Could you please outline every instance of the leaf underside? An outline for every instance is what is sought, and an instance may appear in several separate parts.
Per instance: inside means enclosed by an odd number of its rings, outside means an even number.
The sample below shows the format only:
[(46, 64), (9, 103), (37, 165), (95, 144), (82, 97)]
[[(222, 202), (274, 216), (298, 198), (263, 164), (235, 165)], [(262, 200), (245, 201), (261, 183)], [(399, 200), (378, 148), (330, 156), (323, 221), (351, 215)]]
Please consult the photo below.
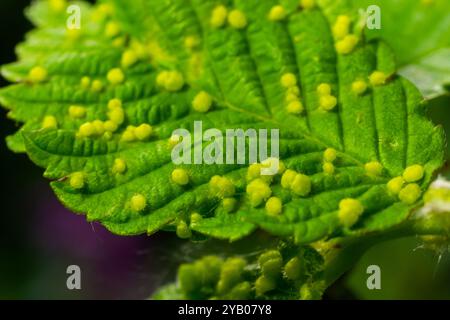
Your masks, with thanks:
[[(0, 90), (0, 103), (9, 110), (8, 116), (22, 125), (16, 134), (7, 138), (9, 147), (15, 152), (26, 152), (34, 163), (42, 167), (60, 201), (74, 212), (85, 214), (89, 221), (99, 221), (114, 233), (125, 235), (153, 233), (163, 228), (167, 230), (196, 211), (204, 217), (192, 227), (193, 231), (222, 239), (237, 240), (260, 228), (274, 235), (294, 238), (297, 243), (309, 243), (326, 237), (381, 231), (401, 223), (420, 202), (408, 206), (387, 192), (386, 182), (412, 164), (422, 164), (425, 169), (425, 177), (421, 182), (422, 191), (426, 189), (436, 171), (443, 163), (444, 138), (442, 129), (433, 125), (425, 116), (426, 106), (418, 90), (408, 81), (397, 75), (391, 50), (382, 42), (364, 41), (362, 31), (355, 26), (353, 32), (362, 38), (352, 53), (345, 55), (336, 54), (331, 27), (338, 15), (345, 14), (357, 20), (352, 1), (321, 0), (317, 8), (305, 10), (298, 7), (298, 1), (282, 0), (289, 16), (281, 22), (268, 21), (268, 12), (278, 1), (133, 0), (113, 2), (116, 14), (98, 19), (98, 7), (82, 4), (82, 28), (79, 36), (71, 37), (65, 29), (66, 14), (47, 7), (49, 2), (39, 1), (29, 9), (28, 16), (37, 26), (17, 48), (18, 62), (3, 67), (2, 72), (5, 78), (18, 83)], [(171, 160), (171, 149), (167, 142), (174, 129), (185, 128), (192, 132), (194, 121), (203, 121), (203, 129), (280, 129), (280, 157), (286, 167), (311, 176), (312, 190), (307, 197), (298, 197), (280, 186), (280, 176), (276, 176), (271, 186), (273, 194), (283, 200), (283, 214), (277, 217), (268, 216), (263, 206), (252, 208), (245, 194), (247, 165), (174, 165)], [(77, 138), (76, 133), (82, 122), (107, 119), (107, 102), (114, 97), (123, 100), (126, 119), (111, 140), (100, 138)], [(235, 213), (225, 213), (218, 198), (209, 192), (209, 181), (214, 174), (228, 177), (235, 184), (238, 207)], [(107, 84), (106, 75), (110, 69), (120, 67), (122, 52), (135, 43), (145, 46), (148, 56), (125, 70), (126, 82), (115, 86)], [(212, 10), (220, 4), (241, 10), (248, 19), (247, 28), (239, 30), (228, 26), (213, 28), (209, 23)], [(305, 112), (299, 116), (286, 112), (285, 89), (280, 82), (282, 75), (289, 72), (297, 76)], [(341, 227), (338, 217), (338, 203), (344, 198), (356, 198), (364, 205), (364, 214), (350, 230)], [(182, 73), (187, 83), (179, 92), (167, 92), (155, 85), (156, 77), (162, 70), (176, 70)], [(375, 69), (390, 75), (387, 84), (371, 88), (360, 97), (351, 92), (351, 84), (358, 79), (367, 79)], [(127, 126), (149, 123), (156, 131), (150, 140), (143, 142), (122, 142), (120, 136)], [(320, 83), (329, 83), (338, 101), (337, 107), (328, 113), (319, 110), (316, 89)], [(202, 90), (213, 96), (214, 108), (206, 113), (195, 112), (191, 106), (192, 99)], [(327, 175), (322, 172), (324, 150), (331, 147), (338, 151), (335, 174)], [(104, 35), (105, 24), (112, 19), (120, 24), (124, 41), (122, 46)], [(27, 80), (28, 71), (36, 65), (44, 66), (49, 72), (48, 81), (31, 85)], [(99, 94), (79, 87), (82, 76), (103, 80), (106, 88)], [(180, 166), (189, 172), (190, 184), (181, 187), (170, 180), (171, 171)], [(136, 193), (144, 194), (148, 204), (141, 213), (130, 210), (129, 199)], [(383, 175), (375, 178), (365, 174), (364, 163), (378, 160), (384, 167)], [(86, 184), (82, 189), (73, 189), (67, 181), (71, 173), (85, 172)], [(86, 119), (75, 120), (67, 116), (70, 105), (81, 105), (87, 109)], [(125, 159), (128, 170), (122, 175), (113, 174), (111, 169), (116, 158)], [(41, 129), (42, 118), (52, 114), (57, 120), (59, 129)], [(198, 48), (188, 49), (184, 43), (187, 36), (201, 40)]]

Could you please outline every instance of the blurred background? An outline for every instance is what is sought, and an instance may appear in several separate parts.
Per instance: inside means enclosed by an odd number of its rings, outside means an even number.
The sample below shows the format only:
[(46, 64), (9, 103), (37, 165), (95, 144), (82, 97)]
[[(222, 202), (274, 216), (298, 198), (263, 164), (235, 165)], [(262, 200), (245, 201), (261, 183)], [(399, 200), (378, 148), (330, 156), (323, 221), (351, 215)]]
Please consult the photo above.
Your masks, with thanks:
[[(14, 154), (6, 148), (5, 137), (16, 130), (16, 124), (6, 118), (6, 111), (0, 108), (0, 168), (3, 185), (1, 193), (0, 212), (0, 299), (146, 299), (157, 287), (174, 279), (174, 272), (181, 257), (186, 256), (186, 243), (171, 234), (161, 233), (152, 236), (122, 237), (112, 235), (100, 225), (87, 223), (83, 216), (77, 216), (67, 210), (59, 203), (42, 175), (43, 171), (37, 167), (24, 155)], [(450, 299), (450, 260), (448, 252), (440, 258), (436, 253), (421, 249), (420, 239), (406, 238), (379, 244), (366, 253), (351, 272), (341, 279), (327, 291), (325, 299)], [(15, 61), (14, 46), (23, 40), (24, 35), (31, 27), (22, 12), (29, 0), (1, 0), (0, 5), (0, 65)], [(450, 137), (450, 97), (437, 98), (431, 102), (430, 115), (436, 123), (442, 124)], [(366, 268), (373, 264), (381, 266), (382, 290), (368, 290), (366, 286)], [(66, 269), (71, 264), (79, 265), (82, 273), (81, 290), (68, 290), (66, 286)], [(8, 84), (0, 77), (0, 87)]]

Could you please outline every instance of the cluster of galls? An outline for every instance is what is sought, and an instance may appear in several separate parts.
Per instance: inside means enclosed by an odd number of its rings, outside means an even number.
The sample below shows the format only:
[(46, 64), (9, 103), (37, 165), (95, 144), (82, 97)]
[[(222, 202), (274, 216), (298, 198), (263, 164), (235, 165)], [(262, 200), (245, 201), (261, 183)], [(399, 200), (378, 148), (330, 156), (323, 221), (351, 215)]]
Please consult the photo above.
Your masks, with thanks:
[(263, 253), (259, 256), (256, 262), (250, 263), (245, 259), (240, 257), (233, 257), (225, 260), (217, 256), (206, 256), (192, 263), (182, 264), (178, 272), (178, 286), (187, 299), (228, 299), (232, 300), (243, 299), (271, 299), (283, 296), (292, 299), (319, 299), (322, 293), (321, 286), (322, 257), (311, 247), (303, 247), (295, 250), (270, 250)]

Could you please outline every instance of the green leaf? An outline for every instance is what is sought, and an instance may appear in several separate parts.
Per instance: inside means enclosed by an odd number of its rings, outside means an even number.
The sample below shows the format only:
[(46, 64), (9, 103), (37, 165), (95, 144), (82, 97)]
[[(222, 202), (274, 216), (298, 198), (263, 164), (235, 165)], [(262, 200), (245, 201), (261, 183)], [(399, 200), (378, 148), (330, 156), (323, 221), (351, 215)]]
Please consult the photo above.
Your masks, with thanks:
[(369, 39), (378, 38), (385, 40), (393, 49), (398, 61), (399, 73), (412, 81), (415, 85), (419, 87), (423, 95), (429, 100), (446, 92), (445, 85), (450, 84), (450, 17), (448, 13), (450, 9), (450, 3), (445, 0), (380, 0), (375, 3), (369, 0), (356, 1), (358, 7), (365, 8), (374, 4), (380, 7), (381, 17), (381, 29), (365, 30)]
[[(10, 149), (26, 152), (35, 163), (43, 168), (58, 198), (73, 211), (87, 216), (88, 221), (99, 221), (114, 233), (127, 235), (156, 232), (161, 229), (177, 229), (177, 234), (187, 237), (192, 231), (221, 239), (238, 240), (258, 228), (278, 236), (292, 238), (299, 244), (310, 243), (320, 239), (364, 234), (389, 229), (407, 220), (412, 209), (420, 205), (421, 196), (405, 203), (389, 193), (386, 184), (392, 178), (401, 175), (406, 167), (419, 163), (426, 171), (419, 183), (422, 193), (443, 163), (444, 139), (442, 129), (433, 125), (425, 116), (426, 105), (417, 89), (408, 81), (397, 75), (392, 50), (382, 42), (367, 42), (356, 24), (357, 14), (350, 1), (318, 0), (319, 6), (312, 9), (299, 8), (298, 1), (283, 1), (289, 16), (282, 22), (269, 21), (268, 14), (277, 1), (238, 0), (234, 1), (179, 1), (133, 0), (126, 3), (114, 0), (116, 15), (105, 6), (87, 7), (84, 14), (93, 18), (76, 34), (68, 34), (59, 19), (37, 22), (38, 26), (18, 48), (19, 61), (2, 69), (4, 77), (19, 83), (0, 90), (0, 101), (9, 111), (9, 117), (23, 124), (19, 134), (9, 138)], [(249, 182), (247, 175), (249, 163), (228, 165), (175, 165), (172, 161), (169, 139), (175, 129), (183, 128), (193, 132), (195, 121), (202, 121), (203, 131), (214, 127), (223, 133), (228, 129), (280, 129), (280, 159), (287, 168), (308, 176), (312, 189), (301, 196), (281, 186), (281, 175), (277, 173), (270, 184), (271, 194), (282, 200), (282, 214), (274, 215), (261, 204), (255, 208), (246, 191)], [(76, 133), (85, 122), (108, 121), (108, 104), (111, 99), (121, 99), (126, 119), (111, 136), (82, 138)], [(343, 55), (336, 52), (332, 29), (338, 15), (347, 14), (354, 21), (352, 31), (360, 40), (351, 53)], [(213, 9), (219, 4), (238, 9), (247, 17), (248, 25), (243, 29), (236, 29), (228, 24), (220, 28), (211, 27), (210, 20)], [(292, 73), (297, 77), (300, 89), (299, 98), (305, 109), (301, 115), (288, 113), (286, 98), (287, 90), (280, 82), (285, 73)], [(217, 174), (233, 184), (236, 207), (229, 213), (223, 212), (223, 198), (210, 182)], [(339, 203), (346, 198), (357, 199), (364, 209), (356, 224), (345, 222), (339, 215)], [(168, 70), (179, 72), (187, 82), (180, 90), (168, 91), (156, 83), (157, 76)], [(353, 81), (367, 79), (377, 69), (388, 76), (386, 84), (370, 87), (361, 96), (352, 91)], [(114, 85), (107, 80), (108, 71), (121, 67), (122, 55), (130, 50), (136, 55), (139, 61), (123, 69), (125, 82)], [(149, 139), (127, 142), (120, 139), (129, 125), (151, 124), (153, 132)], [(322, 111), (317, 86), (327, 82), (338, 103), (332, 111)], [(213, 109), (203, 114), (192, 109), (192, 101), (201, 90), (207, 92), (213, 99)], [(337, 159), (333, 161), (334, 173), (323, 172), (324, 152), (328, 147), (337, 150)], [(29, 70), (40, 65), (48, 71), (48, 79), (41, 83), (29, 82)], [(180, 167), (189, 175), (189, 183), (181, 186), (173, 181), (171, 173)], [(82, 86), (79, 81), (86, 76), (104, 83), (100, 92)], [(69, 116), (69, 108), (74, 105), (85, 107), (86, 115), (82, 120)], [(366, 172), (365, 163), (380, 162), (384, 171), (375, 176)], [(29, 10), (29, 15), (38, 18), (39, 12), (51, 10), (43, 0)], [(116, 36), (104, 34), (112, 21), (122, 28)], [(57, 128), (42, 128), (46, 115), (57, 121)], [(119, 174), (112, 169), (118, 158), (127, 165)], [(198, 222), (192, 220), (194, 212), (204, 217)], [(135, 13), (141, 13), (142, 19), (135, 19)]]

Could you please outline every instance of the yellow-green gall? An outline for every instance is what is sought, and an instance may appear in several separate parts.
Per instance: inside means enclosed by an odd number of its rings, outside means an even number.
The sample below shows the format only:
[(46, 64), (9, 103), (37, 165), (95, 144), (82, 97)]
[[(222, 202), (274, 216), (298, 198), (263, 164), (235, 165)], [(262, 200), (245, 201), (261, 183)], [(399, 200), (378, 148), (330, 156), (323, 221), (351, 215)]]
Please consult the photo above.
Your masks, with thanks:
[(311, 191), (311, 179), (307, 175), (301, 174), (296, 174), (296, 175), (291, 185), (291, 189), (293, 193), (299, 196), (307, 196)]
[(85, 181), (85, 177), (83, 172), (75, 172), (70, 175), (70, 180), (69, 182), (71, 187), (75, 189), (80, 189), (84, 187)]
[(273, 216), (278, 216), (282, 211), (282, 202), (280, 198), (276, 197), (270, 197), (266, 203), (265, 208), (268, 215)]
[(371, 176), (379, 176), (382, 174), (383, 168), (382, 164), (380, 162), (376, 161), (371, 161), (373, 162), (366, 163), (364, 166), (366, 173)]
[(47, 79), (48, 75), (47, 69), (44, 69), (46, 68), (39, 66), (35, 66), (37, 67), (33, 67), (29, 72), (28, 76), (28, 80), (33, 83), (39, 83), (43, 82)]
[(138, 57), (135, 51), (130, 49), (129, 49), (125, 51), (124, 51), (121, 58), (121, 65), (123, 68), (127, 68), (133, 65), (138, 61)]
[(230, 213), (234, 211), (236, 207), (237, 203), (237, 200), (234, 198), (224, 198), (222, 201), (222, 206), (225, 211), (225, 212)]
[(359, 42), (359, 38), (355, 35), (348, 35), (343, 38), (343, 39), (336, 42), (335, 46), (337, 53), (345, 55), (351, 53)]
[(228, 11), (226, 7), (222, 5), (215, 7), (213, 11), (212, 10), (212, 14), (210, 22), (211, 26), (217, 28), (224, 26), (224, 25), (226, 22)]
[(135, 128), (134, 133), (137, 139), (142, 141), (148, 139), (151, 135), (153, 131), (153, 129), (151, 125), (147, 124), (142, 124)]
[(165, 90), (173, 92), (179, 91), (184, 85), (185, 84), (183, 75), (180, 72), (176, 71), (163, 71), (158, 74), (158, 75), (156, 80), (157, 84), (165, 89)]
[(85, 89), (88, 89), (90, 87), (91, 83), (91, 78), (87, 76), (85, 76), (81, 78), (80, 83), (81, 87)]
[(337, 151), (333, 148), (327, 148), (324, 152), (323, 159), (324, 157), (324, 161), (329, 162), (334, 162), (337, 157)]
[(331, 95), (331, 86), (329, 84), (325, 83), (321, 83), (317, 88), (317, 92), (319, 95), (320, 96), (327, 96)]
[(115, 98), (108, 101), (108, 109), (112, 110), (117, 108), (121, 108), (122, 106), (122, 101), (119, 99)]
[(105, 27), (105, 35), (110, 38), (112, 38), (116, 36), (120, 33), (120, 27), (118, 24), (118, 23), (111, 21), (112, 22), (108, 22)]
[(276, 281), (273, 279), (269, 278), (265, 276), (260, 276), (255, 282), (255, 290), (256, 296), (261, 296), (270, 291), (276, 288)]
[(56, 129), (58, 125), (55, 117), (50, 115), (48, 115), (44, 117), (42, 123), (42, 128), (45, 129)]
[(177, 225), (176, 230), (176, 234), (179, 238), (183, 239), (187, 239), (191, 237), (191, 231), (185, 221), (180, 221)]
[(352, 83), (352, 92), (356, 94), (357, 95), (361, 95), (365, 93), (368, 87), (367, 83), (365, 81), (361, 80), (357, 80)]
[(292, 73), (285, 73), (281, 78), (281, 82), (282, 86), (286, 88), (290, 88), (297, 85), (297, 77)]
[(387, 187), (390, 193), (397, 195), (401, 190), (405, 182), (403, 178), (404, 177), (399, 176), (392, 179), (387, 183)]
[(107, 77), (108, 80), (111, 84), (116, 85), (123, 83), (125, 79), (125, 76), (123, 72), (120, 68), (116, 68), (112, 69), (108, 72)]
[(232, 197), (235, 193), (235, 187), (231, 180), (225, 177), (222, 177), (217, 175), (212, 177), (209, 183), (210, 188), (211, 192), (213, 195), (221, 198)]
[(296, 280), (300, 278), (302, 274), (302, 265), (300, 260), (298, 257), (294, 257), (288, 261), (284, 267), (284, 275), (290, 280)]
[(412, 165), (406, 168), (403, 173), (403, 177), (406, 182), (414, 182), (418, 181), (422, 179), (424, 175), (424, 169), (422, 165), (416, 164), (414, 165)]
[(90, 122), (85, 122), (87, 123), (83, 123), (79, 128), (78, 135), (81, 137), (89, 137), (95, 134), (95, 129), (94, 125)]
[(95, 135), (101, 136), (99, 135), (101, 135), (105, 132), (104, 123), (100, 120), (94, 120), (92, 123), (92, 124), (94, 128)]
[(203, 91), (200, 91), (194, 98), (192, 102), (193, 109), (198, 112), (202, 112), (203, 113), (209, 111), (212, 105), (212, 97), (207, 93)]
[(125, 160), (120, 158), (116, 158), (114, 161), (113, 167), (112, 168), (112, 172), (115, 174), (122, 174), (126, 171), (127, 167)]
[(246, 188), (246, 192), (249, 198), (251, 206), (256, 207), (263, 203), (263, 201), (267, 200), (270, 196), (272, 192), (271, 188), (270, 187), (264, 180), (259, 178), (254, 180), (248, 184)]
[(248, 166), (247, 173), (246, 177), (248, 181), (251, 181), (261, 176), (261, 171), (262, 165), (258, 163), (254, 163)]
[(386, 83), (387, 77), (385, 73), (380, 71), (375, 71), (369, 76), (369, 80), (372, 86), (378, 86), (382, 85)]
[(236, 29), (242, 29), (246, 27), (247, 25), (247, 19), (243, 12), (235, 9), (230, 12), (228, 16), (228, 22), (230, 26)]
[(333, 34), (336, 39), (341, 39), (348, 35), (349, 31), (350, 22), (350, 18), (348, 16), (344, 15), (339, 15), (332, 29)]
[(91, 88), (92, 91), (97, 92), (101, 92), (103, 89), (103, 85), (102, 81), (97, 79), (97, 80), (92, 81)]
[(202, 215), (196, 212), (195, 212), (190, 215), (190, 224), (193, 225), (199, 222), (203, 219)]
[(340, 201), (339, 206), (338, 216), (339, 220), (343, 226), (348, 228), (354, 225), (358, 220), (361, 215), (364, 211), (364, 208), (360, 201), (352, 198), (348, 198)]
[(121, 140), (121, 141), (126, 142), (132, 142), (136, 140), (136, 136), (134, 130), (135, 128), (131, 126), (130, 126), (122, 133)]
[(297, 173), (293, 170), (289, 169), (283, 173), (281, 180), (281, 184), (283, 188), (288, 189), (292, 186), (291, 185), (295, 178)]
[(402, 188), (398, 195), (400, 200), (404, 203), (408, 205), (414, 204), (420, 197), (421, 193), (422, 193), (421, 189), (419, 185), (415, 183), (411, 183)]
[(326, 111), (330, 111), (336, 107), (337, 103), (337, 98), (333, 96), (330, 95), (320, 96), (320, 107), (321, 109)]
[(189, 176), (186, 170), (179, 168), (172, 170), (171, 177), (173, 182), (179, 185), (185, 185), (189, 183)]
[(315, 6), (316, 5), (315, 0), (300, 0), (300, 3), (301, 7), (308, 10), (309, 9), (313, 9)]
[(277, 5), (272, 7), (269, 13), (269, 17), (268, 15), (269, 20), (274, 21), (280, 21), (286, 18), (287, 14), (286, 10), (285, 9), (282, 5)]
[(304, 107), (300, 100), (296, 100), (298, 101), (293, 101), (288, 104), (287, 108), (287, 112), (293, 114), (300, 114), (304, 111)]
[(109, 120), (117, 124), (117, 125), (121, 125), (124, 121), (125, 116), (124, 112), (122, 108), (116, 108), (108, 112), (108, 116)]
[(325, 162), (322, 167), (323, 168), (323, 172), (326, 174), (330, 175), (334, 174), (335, 170), (335, 166), (330, 162)]
[(118, 124), (116, 122), (109, 120), (108, 120), (103, 123), (105, 131), (110, 132), (110, 133), (115, 132), (118, 128)]
[(86, 114), (86, 108), (85, 108), (81, 106), (72, 105), (74, 106), (70, 106), (68, 112), (69, 110), (69, 115), (70, 117), (75, 119), (84, 118)]
[(144, 210), (147, 205), (147, 201), (144, 195), (140, 194), (136, 194), (132, 196), (130, 200), (130, 207), (133, 211), (138, 212), (140, 212)]

